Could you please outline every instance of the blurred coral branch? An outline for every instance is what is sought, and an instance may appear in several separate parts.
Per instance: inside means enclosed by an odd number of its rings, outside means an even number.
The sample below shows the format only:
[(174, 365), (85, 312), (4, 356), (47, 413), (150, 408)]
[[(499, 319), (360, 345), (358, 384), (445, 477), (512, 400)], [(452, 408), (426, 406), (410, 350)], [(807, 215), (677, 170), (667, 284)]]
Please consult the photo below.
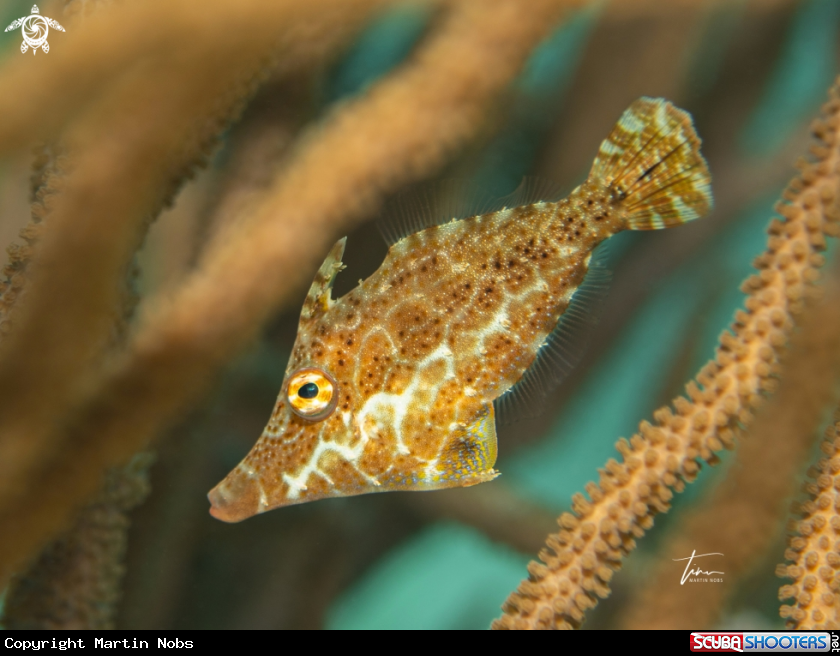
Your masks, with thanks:
[(103, 490), (81, 510), (72, 529), (45, 548), (26, 574), (14, 577), (7, 593), (3, 619), (4, 627), (10, 629), (113, 629), (124, 568), (122, 564), (127, 546), (128, 512), (148, 495), (148, 468), (151, 463), (150, 455), (142, 454), (135, 457), (126, 467), (109, 470)]
[(523, 553), (529, 554), (538, 549), (542, 543), (547, 530), (552, 528), (554, 517), (548, 510), (523, 498), (503, 482), (490, 486), (476, 486), (465, 489), (443, 490), (436, 494), (409, 495), (404, 502), (411, 508), (416, 509), (424, 515), (458, 521), (478, 529), (489, 538), (507, 545)]
[(573, 513), (565, 513), (558, 519), (562, 530), (549, 536), (539, 561), (529, 564), (529, 576), (505, 602), (503, 616), (494, 622), (494, 628), (573, 628), (581, 626), (585, 612), (610, 593), (610, 578), (652, 524), (654, 515), (668, 510), (672, 496), (695, 478), (700, 467), (698, 458), (715, 465), (717, 450), (735, 448), (735, 438), (743, 433), (765, 393), (776, 390), (778, 360), (819, 275), (818, 268), (824, 263), (825, 235), (837, 236), (840, 214), (837, 201), (840, 161), (840, 79), (811, 129), (819, 142), (810, 148), (817, 162), (799, 161), (800, 174), (790, 182), (775, 210), (784, 218), (771, 221), (767, 250), (754, 261), (759, 272), (744, 283), (743, 290), (749, 294), (744, 309), (737, 312), (731, 332), (723, 332), (715, 360), (708, 363), (687, 386), (688, 398), (677, 397), (672, 406), (654, 412), (655, 425), (642, 421), (639, 434), (616, 444), (624, 462), (610, 459), (600, 474), (600, 482), (586, 485), (589, 499), (578, 493), (572, 498)]

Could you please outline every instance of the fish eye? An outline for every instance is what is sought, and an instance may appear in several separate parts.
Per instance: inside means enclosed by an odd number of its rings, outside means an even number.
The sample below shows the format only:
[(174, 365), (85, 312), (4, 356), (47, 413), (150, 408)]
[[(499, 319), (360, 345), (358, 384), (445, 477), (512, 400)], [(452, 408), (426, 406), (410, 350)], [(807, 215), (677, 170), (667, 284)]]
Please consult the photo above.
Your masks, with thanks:
[(287, 390), (287, 398), (293, 412), (303, 418), (311, 420), (322, 420), (331, 415), (337, 404), (338, 397), (336, 380), (327, 372), (316, 368), (303, 368), (290, 375)]
[(298, 390), (298, 397), (305, 399), (310, 399), (316, 397), (319, 391), (317, 384), (310, 382), (301, 386)]

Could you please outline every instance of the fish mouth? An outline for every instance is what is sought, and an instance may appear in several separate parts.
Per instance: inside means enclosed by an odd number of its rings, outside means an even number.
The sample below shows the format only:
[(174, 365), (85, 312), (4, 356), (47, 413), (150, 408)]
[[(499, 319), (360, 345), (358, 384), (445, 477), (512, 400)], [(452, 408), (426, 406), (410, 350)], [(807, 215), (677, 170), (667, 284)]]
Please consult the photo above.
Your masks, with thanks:
[(249, 477), (239, 476), (233, 477), (229, 476), (210, 491), (207, 495), (211, 505), (210, 514), (215, 518), (228, 523), (236, 523), (244, 520), (260, 512), (260, 492), (255, 481)]

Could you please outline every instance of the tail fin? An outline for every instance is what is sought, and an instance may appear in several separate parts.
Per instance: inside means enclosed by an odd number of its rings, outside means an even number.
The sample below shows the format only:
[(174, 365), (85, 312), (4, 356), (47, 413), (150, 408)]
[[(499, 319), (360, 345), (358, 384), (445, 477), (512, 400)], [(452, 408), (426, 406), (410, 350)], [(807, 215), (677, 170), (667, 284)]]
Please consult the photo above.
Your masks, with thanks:
[(614, 198), (621, 200), (628, 222), (627, 228), (637, 230), (660, 229), (687, 222), (706, 214), (712, 207), (712, 198), (708, 166), (699, 151), (700, 141), (693, 127), (690, 115), (664, 100), (643, 97), (633, 103), (623, 114), (607, 138), (601, 145), (590, 173), (590, 179), (599, 178), (612, 190)]

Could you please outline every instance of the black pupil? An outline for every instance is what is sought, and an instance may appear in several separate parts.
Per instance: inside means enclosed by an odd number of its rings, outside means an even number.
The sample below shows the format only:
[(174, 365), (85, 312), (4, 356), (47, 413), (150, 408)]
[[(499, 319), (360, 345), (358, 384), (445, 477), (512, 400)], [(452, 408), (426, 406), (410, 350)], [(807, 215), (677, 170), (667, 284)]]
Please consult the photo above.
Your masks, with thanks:
[(305, 399), (310, 399), (316, 397), (319, 391), (318, 386), (314, 383), (310, 382), (303, 385), (299, 388), (298, 393), (298, 397)]

